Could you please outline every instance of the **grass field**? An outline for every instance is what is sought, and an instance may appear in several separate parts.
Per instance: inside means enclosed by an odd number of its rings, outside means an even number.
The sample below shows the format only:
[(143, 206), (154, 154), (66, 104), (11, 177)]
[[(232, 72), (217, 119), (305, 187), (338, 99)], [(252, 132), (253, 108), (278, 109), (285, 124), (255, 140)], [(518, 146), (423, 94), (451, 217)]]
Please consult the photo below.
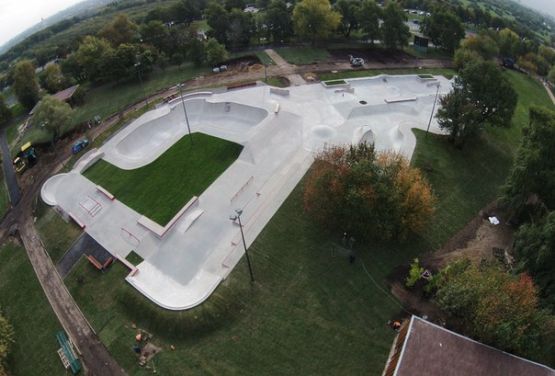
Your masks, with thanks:
[[(538, 90), (541, 86), (525, 77), (508, 72), (509, 78), (519, 91), (519, 105), (514, 121), (516, 129), (500, 129), (487, 133), (461, 150), (456, 149), (443, 137), (416, 131), (417, 144), (412, 163), (423, 170), (438, 197), (437, 212), (427, 231), (404, 242), (355, 244), (358, 256), (354, 265), (349, 265), (344, 252), (338, 244), (338, 234), (323, 233), (307, 218), (302, 209), (302, 183), (295, 189), (250, 248), (257, 283), (249, 288), (248, 273), (243, 259), (230, 276), (202, 306), (189, 311), (174, 313), (157, 308), (122, 280), (128, 271), (118, 263), (108, 273), (100, 274), (83, 260), (66, 280), (68, 287), (110, 351), (131, 375), (147, 374), (146, 370), (139, 368), (132, 350), (135, 323), (155, 334), (154, 341), (165, 350), (154, 359), (159, 374), (260, 374), (260, 369), (269, 374), (292, 375), (381, 374), (394, 335), (385, 325), (386, 320), (400, 315), (401, 309), (384, 288), (384, 280), (396, 266), (408, 262), (417, 255), (437, 249), (459, 230), (485, 205), (497, 197), (511, 164), (512, 155), (518, 143), (520, 131), (527, 121), (526, 110), (530, 103), (545, 103), (546, 93)], [(168, 348), (175, 345), (175, 352)]]
[(329, 53), (326, 49), (309, 47), (281, 47), (274, 49), (278, 54), (290, 64), (296, 64), (301, 65), (314, 63), (326, 60), (330, 57)]
[(38, 217), (36, 224), (36, 227), (43, 242), (53, 262), (57, 263), (73, 243), (80, 235), (82, 231), (77, 225), (72, 222), (65, 222), (52, 208), (44, 208), (44, 214)]
[(32, 267), (25, 252), (21, 247), (8, 243), (0, 248), (0, 306), (6, 316), (14, 327), (16, 342), (13, 353), (9, 363), (11, 374), (21, 376), (50, 375), (62, 375), (66, 374), (56, 352), (58, 348), (55, 335), (61, 328), (36, 278)]
[(10, 206), (9, 194), (7, 189), (2, 168), (0, 168), (0, 217), (1, 219)]
[(240, 145), (200, 133), (193, 133), (194, 144), (191, 148), (189, 135), (184, 136), (162, 155), (152, 163), (140, 168), (132, 170), (122, 170), (102, 160), (98, 162), (85, 172), (85, 176), (92, 181), (102, 186), (108, 190), (124, 203), (138, 212), (163, 225), (167, 223), (193, 196), (199, 195), (236, 160), (242, 148)]
[(426, 68), (420, 69), (415, 68), (411, 69), (393, 69), (379, 70), (375, 69), (367, 70), (352, 70), (333, 73), (319, 73), (318, 76), (321, 81), (336, 80), (340, 79), (355, 78), (376, 76), (382, 74), (396, 75), (419, 74), (424, 74), (441, 75), (449, 79), (450, 79), (456, 74), (455, 70), (446, 68)]

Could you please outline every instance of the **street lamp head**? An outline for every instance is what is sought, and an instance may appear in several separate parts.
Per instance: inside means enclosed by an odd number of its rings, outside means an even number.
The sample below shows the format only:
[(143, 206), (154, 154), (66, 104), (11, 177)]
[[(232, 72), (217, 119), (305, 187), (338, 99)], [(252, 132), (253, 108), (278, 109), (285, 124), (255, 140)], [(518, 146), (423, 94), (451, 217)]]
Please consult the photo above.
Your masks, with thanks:
[(235, 211), (237, 214), (237, 216), (241, 216), (241, 215), (243, 212), (243, 210), (241, 209), (235, 209)]
[(236, 221), (238, 217), (237, 215), (230, 215), (229, 219), (232, 221)]

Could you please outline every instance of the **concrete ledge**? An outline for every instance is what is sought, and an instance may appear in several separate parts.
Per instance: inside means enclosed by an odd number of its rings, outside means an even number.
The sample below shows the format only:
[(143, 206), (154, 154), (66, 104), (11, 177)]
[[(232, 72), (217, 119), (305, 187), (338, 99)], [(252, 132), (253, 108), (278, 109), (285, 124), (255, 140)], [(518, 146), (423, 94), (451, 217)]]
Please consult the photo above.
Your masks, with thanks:
[(416, 101), (418, 99), (415, 97), (406, 97), (404, 98), (384, 99), (385, 102), (389, 104), (393, 103), (410, 102)]
[(277, 114), (278, 113), (280, 109), (280, 105), (279, 103), (275, 103), (273, 107), (273, 112)]
[(289, 92), (290, 93), (289, 89), (280, 88), (274, 87), (270, 87), (270, 94), (274, 94), (282, 96), (289, 96)]
[(75, 165), (73, 169), (82, 174), (84, 172), (91, 166), (95, 163), (100, 159), (104, 158), (104, 152), (99, 152), (96, 148), (91, 150), (82, 156)]
[(144, 227), (152, 232), (160, 238), (162, 238), (185, 213), (193, 207), (198, 207), (198, 197), (194, 195), (190, 200), (165, 226), (162, 226), (145, 216), (141, 216), (137, 221), (138, 224)]
[(68, 212), (69, 217), (82, 229), (85, 229), (86, 225), (83, 223), (75, 216), (70, 212), (69, 214)]
[(106, 189), (99, 185), (96, 185), (96, 189), (102, 194), (112, 201), (115, 199), (115, 196), (106, 190)]
[(118, 255), (116, 255), (116, 258), (126, 266), (130, 271), (129, 276), (133, 276), (137, 274), (138, 272), (138, 268), (134, 265), (124, 258), (123, 258)]
[[(194, 92), (183, 94), (183, 98), (184, 100), (189, 99), (201, 97), (211, 96), (213, 93), (212, 91), (203, 91), (199, 92)], [(179, 94), (175, 94), (177, 95), (166, 103), (170, 105), (170, 106), (175, 104), (181, 102), (181, 97)]]

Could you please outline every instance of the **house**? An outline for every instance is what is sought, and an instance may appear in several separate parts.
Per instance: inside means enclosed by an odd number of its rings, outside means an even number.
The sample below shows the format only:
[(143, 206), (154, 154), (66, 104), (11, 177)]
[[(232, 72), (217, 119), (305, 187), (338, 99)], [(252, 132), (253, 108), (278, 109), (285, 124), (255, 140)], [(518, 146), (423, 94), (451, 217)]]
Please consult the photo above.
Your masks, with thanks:
[[(79, 85), (75, 85), (70, 87), (56, 93), (51, 96), (63, 102), (66, 102), (72, 106), (74, 105), (73, 97), (75, 93), (79, 87)], [(40, 100), (33, 108), (29, 113), (29, 115), (33, 115), (36, 109), (40, 102)]]
[(412, 316), (410, 320), (405, 322), (401, 328), (394, 342), (385, 368), (382, 376), (524, 376), (555, 376), (555, 370), (548, 367), (502, 351), (446, 329), (416, 316)]

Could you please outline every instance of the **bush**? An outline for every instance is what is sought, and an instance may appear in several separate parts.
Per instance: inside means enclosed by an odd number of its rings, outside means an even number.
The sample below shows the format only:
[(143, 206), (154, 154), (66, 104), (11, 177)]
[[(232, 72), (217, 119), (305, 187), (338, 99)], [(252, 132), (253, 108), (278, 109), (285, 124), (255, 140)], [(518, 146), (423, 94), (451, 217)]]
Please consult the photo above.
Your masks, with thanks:
[(378, 154), (372, 145), (363, 143), (356, 146), (342, 147), (335, 147), (325, 150), (318, 155), (307, 179), (304, 195), (305, 210), (318, 222), (328, 228), (341, 233), (345, 232), (361, 238), (372, 238), (386, 240), (395, 237), (403, 239), (410, 233), (421, 231), (425, 226), (433, 213), (435, 200), (430, 186), (425, 180), (418, 169), (411, 167), (406, 159), (400, 155), (388, 152)]
[(414, 286), (418, 281), (421, 277), (423, 272), (424, 272), (424, 268), (421, 267), (418, 258), (415, 258), (411, 264), (410, 266), (409, 273), (406, 279), (406, 286), (410, 288)]

